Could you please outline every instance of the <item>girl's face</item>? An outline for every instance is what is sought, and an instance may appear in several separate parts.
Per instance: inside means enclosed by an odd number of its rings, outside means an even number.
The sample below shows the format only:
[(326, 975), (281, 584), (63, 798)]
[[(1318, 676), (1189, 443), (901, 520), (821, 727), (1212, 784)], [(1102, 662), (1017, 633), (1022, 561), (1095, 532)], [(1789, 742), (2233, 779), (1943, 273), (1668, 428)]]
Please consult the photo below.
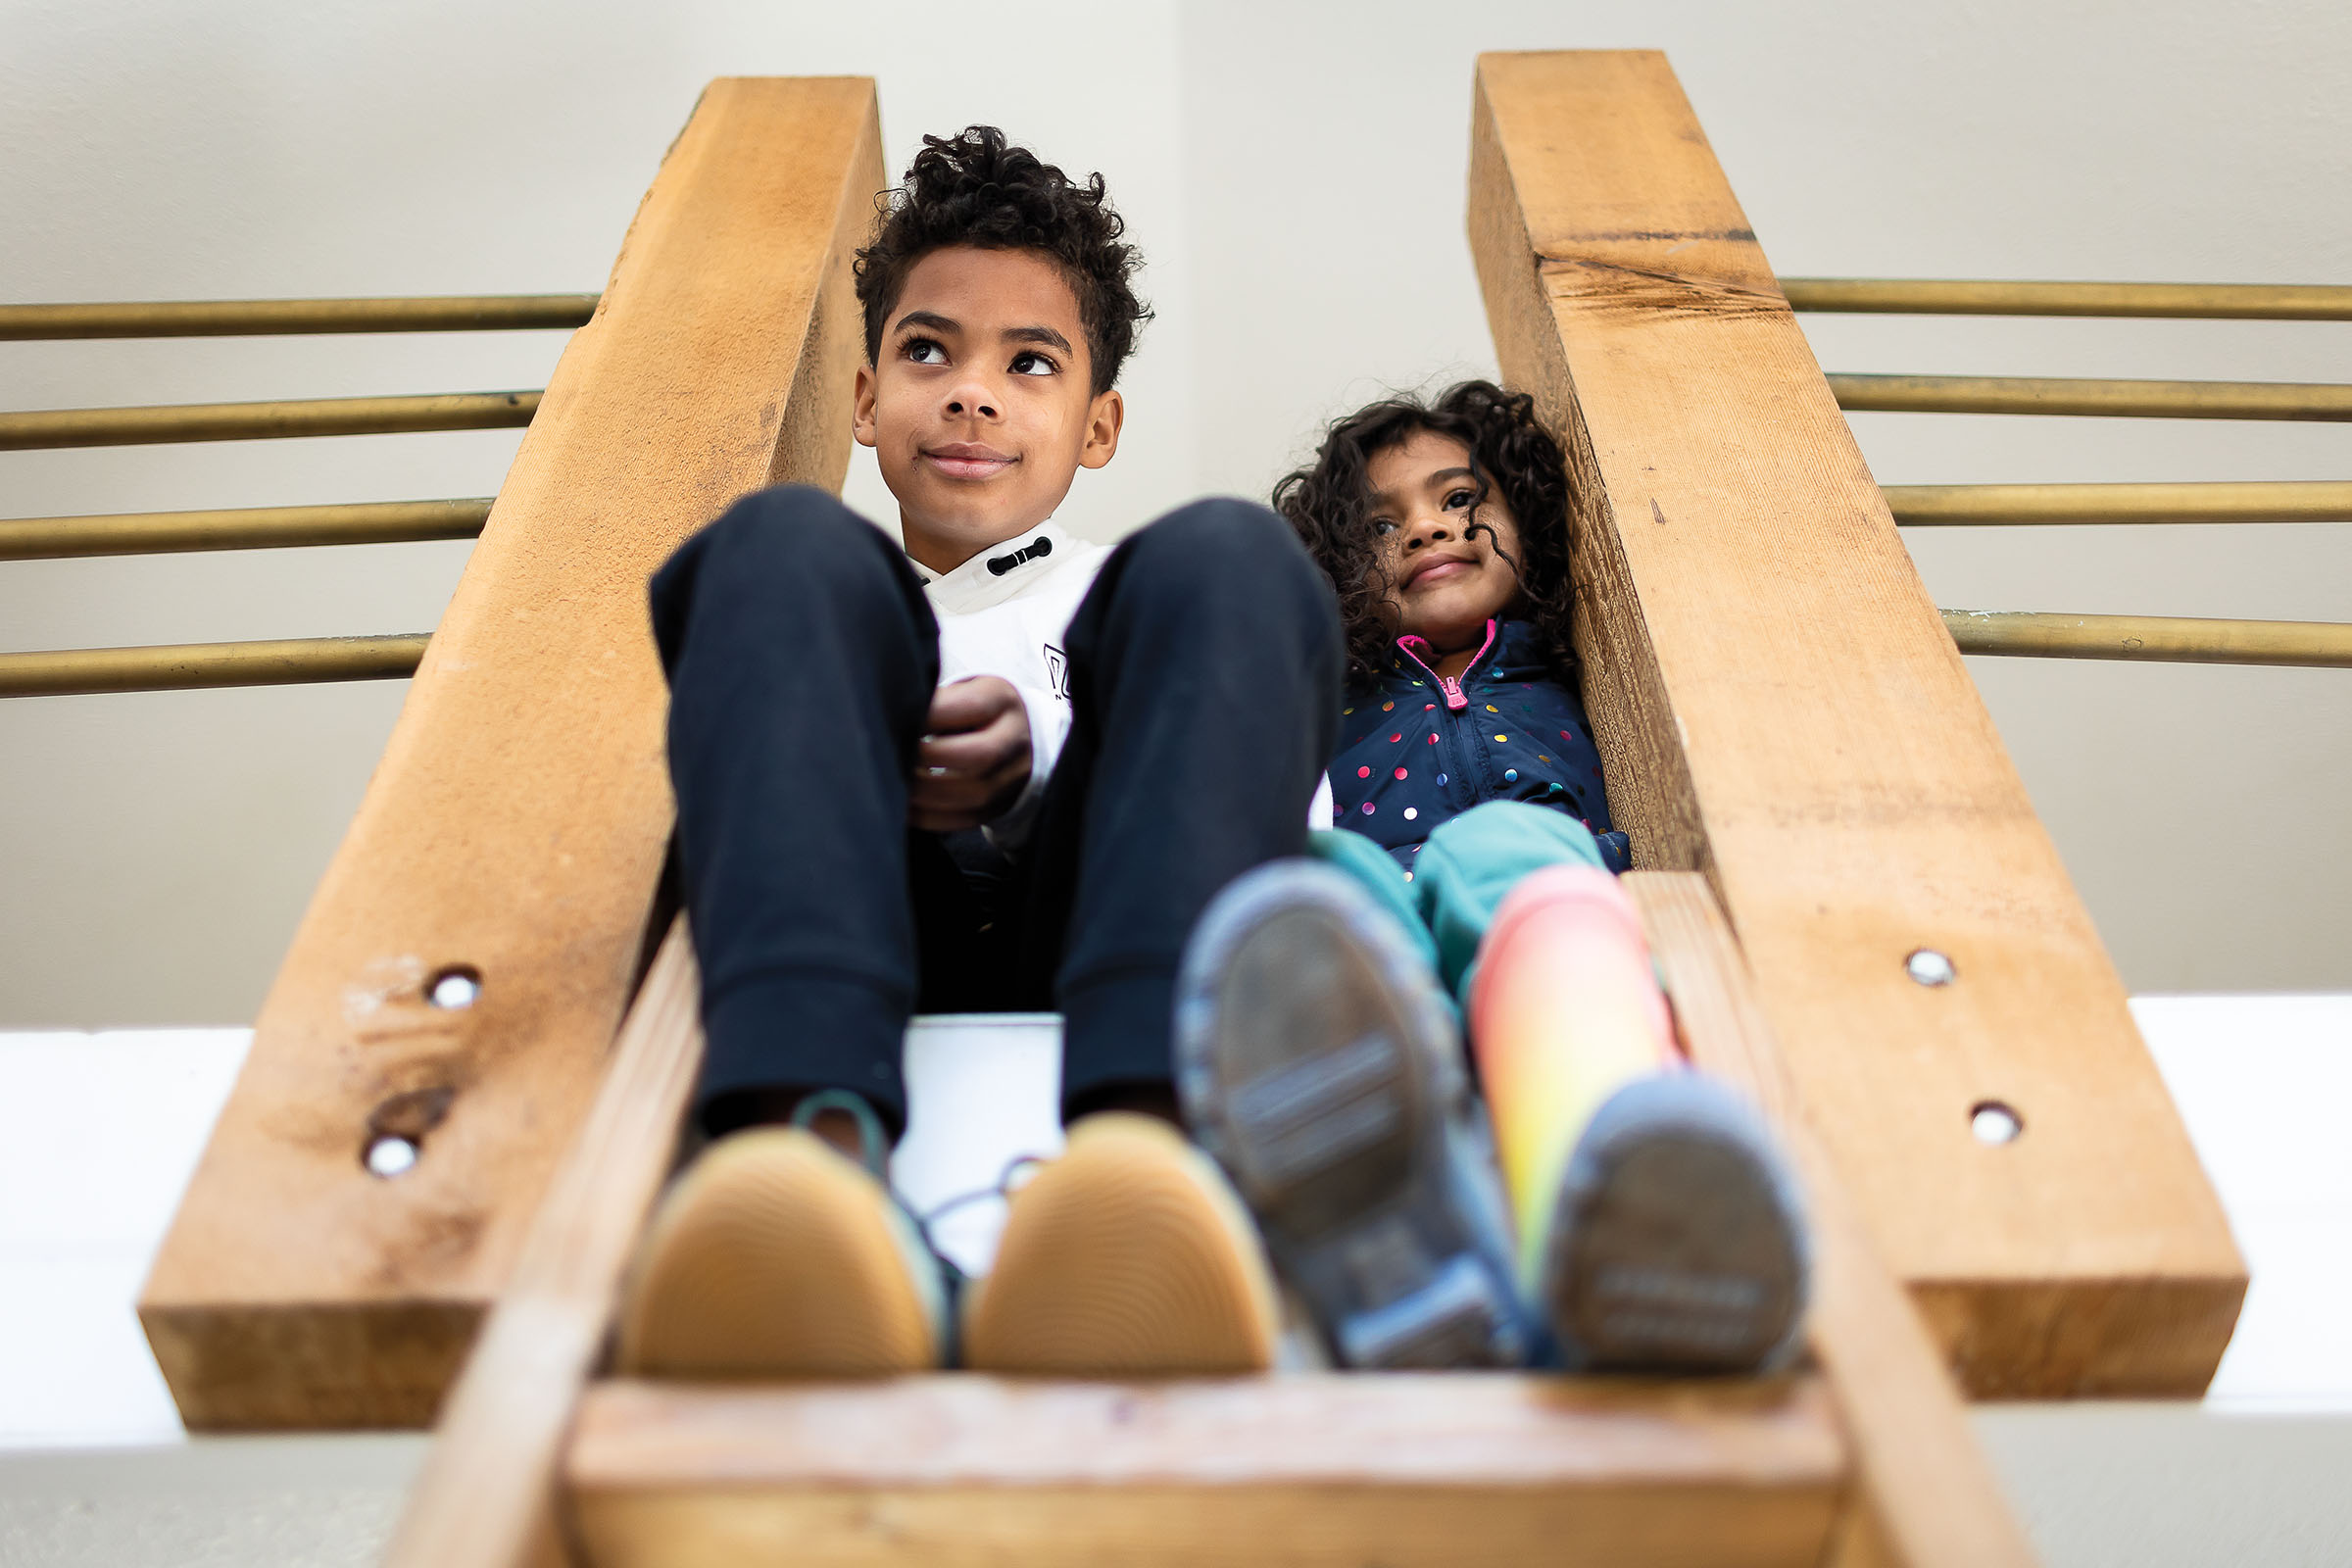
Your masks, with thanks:
[(1516, 560), (1522, 558), (1516, 522), (1506, 503), (1490, 483), (1488, 499), (1473, 510), (1479, 492), (1468, 448), (1458, 439), (1419, 429), (1401, 442), (1371, 457), (1367, 469), (1382, 564), (1391, 586), (1385, 605), (1399, 635), (1418, 635), (1444, 654), (1481, 645), (1488, 619), (1504, 614), (1522, 596), (1517, 573), (1495, 549)]

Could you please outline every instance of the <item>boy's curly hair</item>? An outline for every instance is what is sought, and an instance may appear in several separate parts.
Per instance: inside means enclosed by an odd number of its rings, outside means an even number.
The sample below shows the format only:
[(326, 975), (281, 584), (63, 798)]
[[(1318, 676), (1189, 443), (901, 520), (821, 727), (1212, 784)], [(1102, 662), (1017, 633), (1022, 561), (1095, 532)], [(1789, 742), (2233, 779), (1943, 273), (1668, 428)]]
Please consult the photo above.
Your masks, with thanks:
[(1104, 179), (1099, 172), (1081, 185), (1026, 149), (1011, 145), (998, 126), (970, 125), (953, 137), (927, 136), (900, 185), (881, 195), (876, 233), (855, 260), (856, 292), (863, 311), (868, 363), (877, 363), (882, 333), (913, 266), (932, 251), (951, 246), (1040, 251), (1062, 269), (1076, 296), (1092, 361), (1093, 391), (1098, 395), (1113, 386), (1141, 324), (1152, 313), (1135, 297), (1130, 278), (1143, 260), (1135, 246), (1121, 242), (1125, 222), (1108, 203)]
[(1549, 662), (1562, 681), (1573, 684), (1577, 667), (1571, 642), (1572, 589), (1568, 567), (1568, 486), (1561, 449), (1536, 417), (1533, 398), (1479, 379), (1452, 385), (1431, 402), (1407, 393), (1374, 403), (1332, 423), (1312, 464), (1286, 475), (1273, 490), (1273, 506), (1290, 521), (1338, 593), (1348, 651), (1348, 680), (1351, 689), (1369, 685), (1394, 662), (1395, 627), (1383, 606), (1394, 586), (1381, 564), (1368, 473), (1372, 459), (1423, 430), (1459, 440), (1468, 449), (1480, 505), (1497, 491), (1517, 522), (1520, 546), (1512, 561), (1527, 603), (1526, 618), (1545, 637)]

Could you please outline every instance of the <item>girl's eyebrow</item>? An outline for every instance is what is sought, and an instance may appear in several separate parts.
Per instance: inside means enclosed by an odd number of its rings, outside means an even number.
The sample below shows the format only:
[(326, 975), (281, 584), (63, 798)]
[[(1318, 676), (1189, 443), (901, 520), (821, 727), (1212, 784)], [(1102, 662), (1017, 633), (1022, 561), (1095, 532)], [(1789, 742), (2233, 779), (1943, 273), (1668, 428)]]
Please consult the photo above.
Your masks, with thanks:
[[(1467, 466), (1457, 466), (1434, 471), (1419, 482), (1424, 489), (1434, 490), (1454, 479), (1475, 479), (1475, 472)], [(1371, 492), (1369, 499), (1376, 510), (1391, 507), (1396, 503), (1396, 496), (1410, 485), (1400, 485), (1395, 490), (1380, 490)]]

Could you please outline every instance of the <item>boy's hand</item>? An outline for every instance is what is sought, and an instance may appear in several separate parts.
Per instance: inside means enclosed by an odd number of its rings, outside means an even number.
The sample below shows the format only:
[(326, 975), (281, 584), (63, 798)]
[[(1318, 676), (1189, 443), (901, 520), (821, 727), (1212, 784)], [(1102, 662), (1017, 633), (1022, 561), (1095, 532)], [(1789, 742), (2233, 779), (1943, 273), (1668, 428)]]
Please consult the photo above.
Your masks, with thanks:
[(1031, 743), (1026, 709), (1013, 685), (999, 676), (981, 675), (955, 682), (936, 690), (919, 747), (909, 797), (909, 819), (914, 827), (936, 833), (981, 826), (1010, 807), (1028, 781), (1031, 770)]

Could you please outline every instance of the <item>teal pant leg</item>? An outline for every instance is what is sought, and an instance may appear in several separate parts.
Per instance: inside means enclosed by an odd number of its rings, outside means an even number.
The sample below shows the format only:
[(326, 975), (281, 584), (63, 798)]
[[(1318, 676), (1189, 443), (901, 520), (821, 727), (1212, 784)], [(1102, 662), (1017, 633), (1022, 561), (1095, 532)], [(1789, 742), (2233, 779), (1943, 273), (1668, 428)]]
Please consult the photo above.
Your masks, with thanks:
[(1479, 947), (1502, 899), (1526, 874), (1557, 864), (1583, 864), (1604, 869), (1604, 862), (1591, 830), (1565, 812), (1518, 802), (1490, 802), (1441, 824), (1418, 857), (1410, 889), (1433, 944), (1439, 977), (1465, 1011)]
[(1367, 837), (1345, 829), (1309, 831), (1308, 855), (1349, 875), (1391, 914), (1435, 972), (1438, 955), (1415, 900), (1412, 887), (1390, 855)]

